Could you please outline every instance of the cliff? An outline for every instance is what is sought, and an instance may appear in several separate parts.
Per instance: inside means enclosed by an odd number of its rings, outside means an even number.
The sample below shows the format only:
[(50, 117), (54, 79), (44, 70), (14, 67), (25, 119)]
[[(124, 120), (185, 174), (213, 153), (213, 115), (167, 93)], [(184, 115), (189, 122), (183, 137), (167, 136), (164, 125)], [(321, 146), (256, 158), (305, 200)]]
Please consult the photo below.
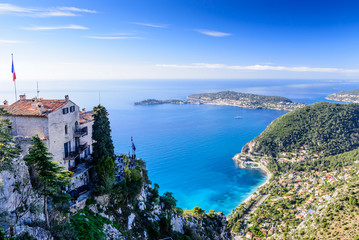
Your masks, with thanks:
[[(3, 218), (1, 218), (1, 227), (5, 229), (8, 234), (15, 234), (15, 236), (31, 236), (37, 239), (113, 239), (156, 239), (168, 237), (175, 239), (232, 239), (227, 226), (226, 216), (221, 213), (205, 213), (199, 207), (192, 211), (184, 211), (176, 206), (176, 202), (171, 193), (165, 193), (162, 197), (158, 193), (158, 185), (152, 188), (142, 161), (137, 159), (135, 167), (128, 169), (125, 175), (133, 179), (126, 178), (109, 193), (100, 193), (93, 189), (93, 196), (80, 201), (72, 202), (68, 212), (58, 213), (54, 217), (51, 213), (52, 221), (52, 226), (49, 232), (43, 224), (44, 218), (42, 212), (42, 199), (38, 198), (32, 189), (28, 169), (23, 160), (19, 158), (13, 160), (11, 164), (12, 170), (0, 170), (0, 178), (2, 186), (0, 208)], [(133, 180), (136, 173), (140, 174), (138, 179)]]

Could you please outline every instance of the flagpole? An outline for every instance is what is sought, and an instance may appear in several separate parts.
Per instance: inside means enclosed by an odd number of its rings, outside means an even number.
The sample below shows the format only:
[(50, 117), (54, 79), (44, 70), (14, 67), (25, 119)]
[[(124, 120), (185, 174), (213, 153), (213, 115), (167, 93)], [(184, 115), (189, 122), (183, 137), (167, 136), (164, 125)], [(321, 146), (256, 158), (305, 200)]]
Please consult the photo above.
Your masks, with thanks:
[[(15, 99), (17, 102), (17, 95), (16, 84), (16, 80), (13, 79), (15, 92)], [(13, 53), (11, 54), (12, 56), (12, 65), (13, 63)]]

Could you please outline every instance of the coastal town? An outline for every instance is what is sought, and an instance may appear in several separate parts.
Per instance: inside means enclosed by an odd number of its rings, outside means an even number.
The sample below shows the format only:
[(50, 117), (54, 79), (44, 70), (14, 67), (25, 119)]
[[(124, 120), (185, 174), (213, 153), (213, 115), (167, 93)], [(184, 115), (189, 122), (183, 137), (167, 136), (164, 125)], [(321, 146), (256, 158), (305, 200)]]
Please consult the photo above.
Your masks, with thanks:
[[(235, 234), (235, 239), (241, 240), (248, 239), (285, 239), (288, 234), (303, 226), (303, 222), (314, 220), (318, 211), (329, 204), (338, 193), (333, 190), (339, 186), (352, 180), (358, 170), (358, 163), (351, 167), (347, 167), (340, 171), (336, 170), (332, 171), (320, 171), (316, 170), (304, 171), (300, 171), (290, 170), (277, 175), (272, 175), (267, 168), (271, 158), (267, 156), (238, 154), (233, 159), (239, 163), (240, 168), (260, 168), (269, 173), (267, 181), (240, 206), (233, 210), (232, 215), (237, 215), (240, 223), (234, 230)], [(316, 161), (320, 154), (314, 154), (303, 146), (296, 152), (288, 153), (282, 152), (277, 160), (281, 163), (301, 163), (305, 161)]]
[(355, 89), (357, 90), (343, 91), (336, 93), (331, 94), (326, 97), (326, 99), (335, 101), (346, 102), (355, 103), (359, 103), (359, 89)]

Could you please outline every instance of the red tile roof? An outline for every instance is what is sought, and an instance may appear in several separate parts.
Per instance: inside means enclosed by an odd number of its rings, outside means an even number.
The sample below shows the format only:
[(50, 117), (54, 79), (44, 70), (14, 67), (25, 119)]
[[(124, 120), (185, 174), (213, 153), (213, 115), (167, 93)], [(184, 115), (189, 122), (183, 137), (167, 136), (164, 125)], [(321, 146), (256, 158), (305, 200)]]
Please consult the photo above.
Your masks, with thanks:
[(81, 112), (80, 115), (80, 124), (84, 124), (90, 122), (92, 122), (94, 119), (93, 115), (93, 111), (89, 111), (85, 112)]
[[(59, 109), (64, 106), (67, 102), (65, 99), (44, 99), (38, 98), (40, 99), (31, 99), (19, 100), (12, 104), (8, 106), (6, 110), (10, 112), (10, 115), (19, 116), (26, 116), (43, 117), (47, 117), (48, 114), (53, 112)], [(40, 107), (42, 103), (43, 109), (44, 110), (40, 111)]]

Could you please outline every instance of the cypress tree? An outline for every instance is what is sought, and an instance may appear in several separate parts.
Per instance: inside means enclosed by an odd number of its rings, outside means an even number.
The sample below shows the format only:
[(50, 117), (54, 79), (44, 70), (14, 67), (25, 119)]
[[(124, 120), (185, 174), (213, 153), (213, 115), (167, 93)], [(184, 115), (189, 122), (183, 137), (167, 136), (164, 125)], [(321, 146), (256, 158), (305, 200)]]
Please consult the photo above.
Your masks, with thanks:
[(93, 112), (94, 120), (92, 138), (95, 141), (93, 145), (93, 159), (97, 165), (102, 157), (111, 157), (113, 160), (115, 156), (114, 152), (114, 148), (111, 136), (110, 122), (108, 118), (108, 112), (104, 106), (99, 105), (93, 108)]

